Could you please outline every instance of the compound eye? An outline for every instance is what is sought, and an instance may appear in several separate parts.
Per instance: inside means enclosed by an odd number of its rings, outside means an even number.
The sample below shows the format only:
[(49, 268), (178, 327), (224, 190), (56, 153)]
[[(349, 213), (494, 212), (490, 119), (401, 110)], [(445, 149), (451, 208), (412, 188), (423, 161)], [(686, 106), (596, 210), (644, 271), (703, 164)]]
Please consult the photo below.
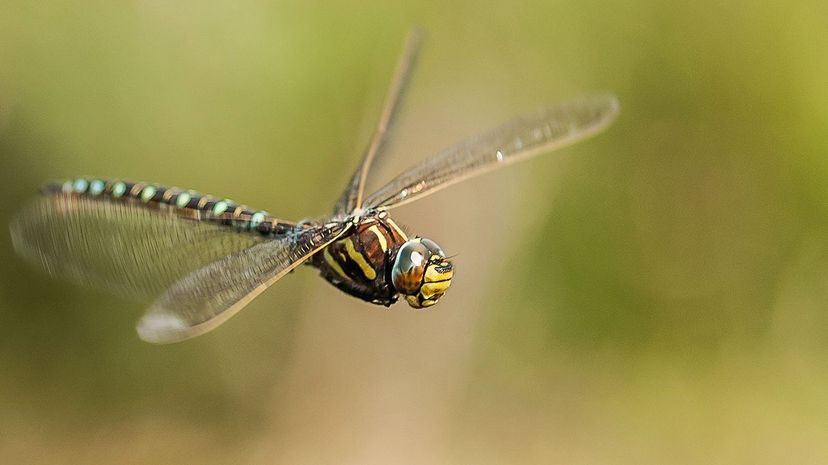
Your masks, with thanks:
[(409, 240), (399, 250), (394, 264), (392, 270), (392, 283), (397, 292), (407, 295), (412, 295), (417, 293), (423, 280), (425, 270), (432, 253), (427, 247), (418, 240)]
[(436, 255), (441, 258), (445, 258), (445, 254), (441, 248), (433, 241), (429, 239), (425, 238), (421, 238), (420, 243), (428, 249), (431, 255)]

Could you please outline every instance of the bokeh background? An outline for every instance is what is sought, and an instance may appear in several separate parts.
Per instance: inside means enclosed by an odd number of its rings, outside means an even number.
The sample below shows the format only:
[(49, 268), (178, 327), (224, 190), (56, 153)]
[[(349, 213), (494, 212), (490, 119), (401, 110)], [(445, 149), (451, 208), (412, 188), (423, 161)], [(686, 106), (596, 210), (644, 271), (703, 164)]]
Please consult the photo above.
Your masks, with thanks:
[(0, 222), (6, 225), (43, 180), (80, 175), (125, 177), (199, 189), (296, 219), (327, 213), (344, 185), (370, 133), (406, 31), (416, 23), (428, 34), (389, 158), (377, 175), (377, 183), (452, 142), (543, 104), (591, 91), (613, 90), (622, 102), (622, 116), (609, 131), (587, 142), (454, 187), (396, 212), (397, 220), (456, 254), (457, 274), (451, 291), (433, 311), (412, 312), (402, 303), (387, 311), (346, 297), (304, 268), (281, 281), (217, 331), (180, 345), (154, 346), (140, 342), (132, 329), (144, 306), (52, 280), (15, 258), (7, 232), (0, 235), (0, 451), (3, 463), (120, 464), (732, 464), (828, 464), (828, 3), (818, 0), (787, 2), (692, 2), (563, 0), (526, 2), (28, 1), (6, 0), (0, 3)]

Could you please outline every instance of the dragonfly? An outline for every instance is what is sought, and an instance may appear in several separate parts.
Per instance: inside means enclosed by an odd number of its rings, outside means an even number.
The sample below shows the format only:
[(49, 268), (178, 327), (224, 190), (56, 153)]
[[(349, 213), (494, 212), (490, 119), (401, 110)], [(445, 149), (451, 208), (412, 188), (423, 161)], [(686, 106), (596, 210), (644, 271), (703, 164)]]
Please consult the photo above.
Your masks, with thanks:
[(404, 171), (371, 194), (366, 195), (366, 184), (375, 161), (383, 155), (419, 51), (420, 33), (412, 32), (406, 40), (383, 105), (378, 124), (360, 161), (330, 215), (320, 220), (288, 221), (224, 198), (175, 187), (116, 179), (85, 177), (46, 183), (39, 196), (10, 223), (13, 245), (18, 255), (53, 275), (122, 295), (152, 302), (135, 327), (140, 338), (151, 343), (173, 343), (201, 335), (219, 326), (277, 281), (303, 263), (317, 269), (322, 278), (345, 293), (374, 304), (390, 306), (401, 297), (414, 309), (432, 308), (447, 291), (454, 275), (454, 263), (434, 241), (408, 233), (391, 218), (389, 211), (471, 177), (580, 141), (607, 128), (620, 111), (617, 99), (611, 94), (587, 95), (542, 108), (445, 149)]

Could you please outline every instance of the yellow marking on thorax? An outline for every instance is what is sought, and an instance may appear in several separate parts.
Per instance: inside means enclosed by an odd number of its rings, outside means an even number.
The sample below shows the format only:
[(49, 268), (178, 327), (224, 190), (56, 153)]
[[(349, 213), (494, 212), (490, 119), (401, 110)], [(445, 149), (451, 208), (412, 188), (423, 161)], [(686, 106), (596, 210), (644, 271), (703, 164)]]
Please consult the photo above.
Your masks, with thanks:
[(349, 256), (360, 268), (367, 279), (372, 280), (376, 279), (376, 272), (370, 265), (363, 256), (363, 255), (356, 251), (351, 237), (344, 239), (346, 250)]
[(340, 265), (340, 264), (336, 262), (330, 254), (328, 246), (323, 250), (323, 256), (326, 262), (339, 276), (347, 281), (350, 279), (344, 271)]
[(377, 238), (379, 242), (380, 248), (384, 254), (387, 250), (388, 246), (387, 241), (384, 235), (380, 231), (377, 225), (373, 225), (369, 229)]
[(407, 236), (401, 228), (389, 217), (386, 220), (387, 223), (402, 237), (404, 241), (405, 241), (409, 240)]

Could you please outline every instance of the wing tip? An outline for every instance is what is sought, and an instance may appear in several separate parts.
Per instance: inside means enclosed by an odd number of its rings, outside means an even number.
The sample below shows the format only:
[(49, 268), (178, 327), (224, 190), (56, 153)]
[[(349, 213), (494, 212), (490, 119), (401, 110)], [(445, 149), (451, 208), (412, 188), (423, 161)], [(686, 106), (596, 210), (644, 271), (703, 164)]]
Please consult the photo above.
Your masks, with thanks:
[(598, 94), (599, 98), (603, 99), (608, 110), (607, 113), (607, 119), (613, 120), (620, 113), (621, 107), (620, 102), (618, 98), (614, 93), (610, 92), (605, 92)]
[[(607, 91), (600, 91), (583, 97), (581, 98), (589, 102), (588, 106), (594, 109), (599, 116), (602, 122), (611, 122), (617, 117), (620, 112), (621, 107), (619, 99), (614, 93)], [(569, 100), (577, 105), (580, 98)]]
[(144, 315), (138, 322), (136, 326), (136, 330), (140, 338), (146, 342), (157, 344), (166, 344), (178, 342), (188, 339), (193, 336), (188, 330), (191, 328), (181, 319), (167, 312), (155, 310)]
[(613, 92), (605, 91), (574, 98), (565, 102), (564, 107), (571, 105), (571, 108), (580, 108), (586, 112), (583, 116), (586, 131), (584, 133), (585, 136), (593, 135), (605, 129), (613, 123), (619, 115), (621, 110), (620, 102), (617, 96)]
[(21, 249), (22, 245), (21, 241), (22, 239), (21, 226), (19, 217), (15, 217), (10, 221), (9, 226), (9, 233), (13, 249), (19, 254), (21, 253)]
[[(12, 248), (19, 257), (31, 263), (37, 264), (42, 262), (42, 256), (38, 254), (36, 248), (27, 237), (27, 226), (25, 222), (25, 217), (18, 215), (11, 220), (9, 224), (9, 234), (11, 241)], [(41, 266), (48, 271), (49, 269), (44, 262)]]

